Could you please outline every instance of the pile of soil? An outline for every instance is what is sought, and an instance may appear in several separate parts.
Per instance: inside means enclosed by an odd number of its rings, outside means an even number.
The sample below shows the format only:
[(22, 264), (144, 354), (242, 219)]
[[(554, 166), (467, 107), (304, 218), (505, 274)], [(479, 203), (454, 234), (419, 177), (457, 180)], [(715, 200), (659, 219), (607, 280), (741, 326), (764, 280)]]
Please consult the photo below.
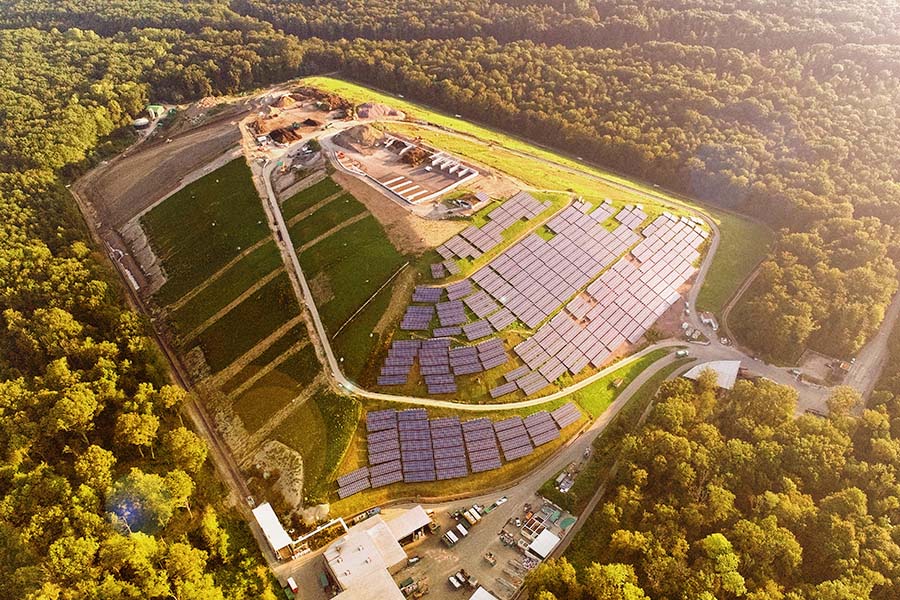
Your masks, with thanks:
[(362, 104), (357, 107), (357, 114), (360, 119), (382, 119), (387, 118), (400, 120), (405, 119), (405, 114), (401, 111), (386, 105), (377, 103), (368, 102)]
[(296, 104), (296, 100), (289, 95), (286, 95), (281, 97), (273, 103), (273, 106), (284, 109), (285, 108), (289, 108)]
[(352, 109), (352, 104), (342, 97), (309, 87), (300, 87), (291, 95), (295, 98), (309, 98), (314, 99), (324, 104), (329, 111), (341, 109), (348, 111)]
[(341, 132), (334, 136), (333, 140), (337, 144), (347, 149), (366, 155), (371, 154), (375, 144), (381, 137), (381, 133), (368, 125), (358, 125)]

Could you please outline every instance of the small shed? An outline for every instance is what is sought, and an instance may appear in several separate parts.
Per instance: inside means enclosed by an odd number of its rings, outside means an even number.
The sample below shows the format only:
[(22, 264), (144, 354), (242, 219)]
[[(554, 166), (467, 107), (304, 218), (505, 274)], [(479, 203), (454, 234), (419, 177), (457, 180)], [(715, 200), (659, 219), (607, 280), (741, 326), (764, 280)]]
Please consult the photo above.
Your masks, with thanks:
[(531, 542), (526, 551), (540, 560), (545, 560), (560, 542), (560, 538), (546, 528)]
[(269, 503), (264, 503), (253, 509), (252, 513), (256, 519), (265, 537), (276, 556), (282, 559), (290, 558), (292, 539), (283, 527)]
[(160, 117), (165, 114), (166, 111), (164, 106), (157, 104), (151, 104), (146, 107), (146, 111), (152, 120)]
[(418, 505), (413, 508), (406, 511), (400, 515), (387, 521), (387, 525), (391, 531), (395, 539), (402, 544), (412, 540), (416, 533), (425, 529), (431, 523), (431, 518), (421, 506)]

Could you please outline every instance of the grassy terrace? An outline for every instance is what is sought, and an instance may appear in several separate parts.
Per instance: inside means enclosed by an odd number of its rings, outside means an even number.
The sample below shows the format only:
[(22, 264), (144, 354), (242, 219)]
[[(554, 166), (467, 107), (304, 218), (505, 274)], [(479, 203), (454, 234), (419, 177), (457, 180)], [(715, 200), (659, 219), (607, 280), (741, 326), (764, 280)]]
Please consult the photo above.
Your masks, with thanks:
[(366, 211), (365, 206), (348, 193), (343, 195), (326, 204), (293, 225), (289, 231), (291, 241), (298, 248), (320, 236), (351, 218)]
[(336, 193), (344, 191), (330, 177), (326, 177), (321, 181), (309, 187), (302, 190), (284, 201), (281, 205), (282, 212), (285, 220), (287, 221), (301, 212), (309, 208), (318, 202)]
[(303, 458), (304, 474), (304, 493), (313, 502), (324, 498), (334, 479), (337, 468), (343, 459), (359, 422), (360, 404), (355, 400), (334, 394), (325, 390), (319, 390), (314, 396), (302, 404), (274, 430), (272, 437), (299, 452)]
[(275, 360), (293, 346), (308, 339), (306, 325), (300, 324), (289, 331), (275, 342), (255, 359), (225, 382), (221, 387), (222, 391), (227, 394), (233, 391), (271, 362)]
[(252, 183), (250, 170), (243, 159), (236, 159), (180, 190), (145, 214), (141, 221), (156, 255), (163, 263), (168, 280), (157, 293), (156, 298), (162, 304), (169, 304), (200, 284), (241, 252), (270, 234), (257, 192)]
[(307, 345), (289, 356), (275, 368), (255, 382), (252, 386), (235, 399), (233, 406), (235, 412), (242, 420), (248, 431), (255, 432), (270, 417), (303, 393), (304, 389), (313, 379), (320, 369), (313, 345)]
[(210, 282), (192, 298), (170, 315), (179, 331), (184, 334), (192, 331), (247, 290), (261, 277), (283, 266), (282, 260), (274, 240), (251, 252), (216, 279)]
[(264, 286), (198, 335), (196, 339), (200, 343), (211, 371), (214, 373), (224, 368), (270, 334), (286, 321), (299, 314), (299, 307), (290, 285), (287, 274), (283, 274)]
[(315, 299), (326, 328), (331, 332), (337, 330), (406, 260), (388, 240), (382, 227), (374, 217), (369, 216), (336, 232), (300, 253), (299, 260), (307, 276), (311, 281), (321, 274), (328, 279), (328, 295), (319, 294)]
[(767, 226), (730, 213), (716, 212), (714, 216), (721, 233), (721, 239), (707, 278), (698, 296), (696, 309), (719, 313), (760, 261), (765, 257), (773, 238), (773, 233)]

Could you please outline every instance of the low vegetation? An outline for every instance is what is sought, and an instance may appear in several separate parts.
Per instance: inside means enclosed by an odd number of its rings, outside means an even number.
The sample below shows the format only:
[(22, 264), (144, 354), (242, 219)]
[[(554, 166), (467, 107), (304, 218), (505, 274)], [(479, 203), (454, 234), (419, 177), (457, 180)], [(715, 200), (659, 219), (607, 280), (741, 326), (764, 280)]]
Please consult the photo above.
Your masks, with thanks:
[(258, 194), (252, 183), (250, 170), (243, 158), (238, 158), (178, 191), (144, 215), (141, 220), (155, 254), (162, 261), (167, 281), (157, 294), (157, 301), (167, 305), (197, 286), (239, 254), (270, 234)]
[(300, 253), (299, 258), (307, 278), (311, 280), (322, 274), (328, 282), (329, 294), (315, 298), (324, 324), (329, 332), (334, 332), (404, 264), (405, 260), (387, 238), (382, 227), (374, 217), (369, 216), (336, 232)]
[(224, 368), (293, 317), (299, 314), (299, 305), (285, 273), (265, 285), (198, 335), (196, 339), (202, 349), (208, 365), (213, 373)]
[(323, 180), (304, 189), (295, 194), (281, 203), (282, 214), (287, 222), (301, 212), (308, 209), (322, 200), (343, 191), (330, 177), (323, 178)]
[(289, 232), (292, 243), (299, 248), (326, 234), (334, 228), (342, 225), (349, 219), (366, 211), (365, 206), (349, 194), (343, 194), (315, 211), (299, 221), (290, 228)]

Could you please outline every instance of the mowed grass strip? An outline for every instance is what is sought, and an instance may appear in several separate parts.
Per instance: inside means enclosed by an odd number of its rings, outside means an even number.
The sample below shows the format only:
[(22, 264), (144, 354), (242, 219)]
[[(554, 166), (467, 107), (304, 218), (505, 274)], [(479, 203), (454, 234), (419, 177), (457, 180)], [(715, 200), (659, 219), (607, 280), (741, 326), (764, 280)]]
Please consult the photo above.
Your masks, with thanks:
[(229, 379), (221, 386), (221, 390), (226, 394), (230, 393), (268, 364), (279, 357), (292, 346), (308, 338), (306, 327), (299, 324), (277, 340), (254, 360)]
[(358, 314), (350, 324), (338, 335), (331, 340), (332, 346), (341, 363), (341, 368), (345, 375), (357, 383), (367, 383), (360, 380), (374, 349), (380, 341), (381, 335), (373, 333), (375, 328), (388, 308), (393, 297), (394, 284), (384, 288), (363, 311)]
[(170, 315), (180, 333), (189, 333), (242, 294), (258, 280), (283, 265), (279, 251), (274, 240), (250, 253), (199, 292), (186, 303)]
[(366, 210), (365, 206), (349, 194), (344, 194), (323, 206), (293, 225), (289, 230), (290, 237), (293, 244), (298, 248), (320, 236), (354, 216), (358, 215)]
[(312, 345), (307, 345), (291, 355), (274, 369), (262, 377), (236, 399), (233, 405), (235, 413), (239, 416), (250, 433), (257, 431), (271, 416), (286, 406), (292, 400), (302, 394), (304, 389), (315, 377), (319, 371), (319, 363)]
[(163, 304), (171, 303), (204, 281), (242, 251), (270, 233), (257, 191), (253, 185), (249, 168), (241, 157), (181, 189), (140, 218), (142, 225), (158, 258), (163, 262), (167, 280), (155, 296)]
[(306, 275), (310, 280), (320, 273), (325, 273), (329, 281), (330, 296), (326, 298), (314, 298), (326, 328), (332, 332), (342, 325), (406, 260), (389, 241), (382, 227), (374, 217), (369, 216), (324, 239), (300, 253), (299, 259)]
[(359, 402), (351, 398), (337, 395), (321, 388), (315, 395), (300, 406), (272, 432), (272, 438), (281, 442), (300, 453), (303, 458), (304, 472), (304, 493), (311, 503), (324, 500), (333, 486), (337, 468), (342, 461), (359, 422), (360, 408)]
[[(573, 393), (570, 398), (574, 400), (594, 419), (603, 413), (618, 396), (621, 390), (625, 389), (637, 376), (652, 364), (669, 353), (666, 349), (656, 350), (633, 362), (618, 369), (598, 380)], [(618, 386), (613, 385), (618, 379), (622, 379)]]
[(717, 221), (720, 231), (720, 242), (709, 271), (698, 296), (696, 310), (720, 313), (725, 306), (759, 262), (763, 260), (767, 254), (773, 238), (773, 232), (763, 224), (723, 211), (714, 211), (713, 214)]
[(327, 177), (311, 186), (300, 191), (284, 201), (281, 205), (281, 208), (285, 221), (287, 221), (309, 207), (329, 196), (342, 190), (330, 177)]
[(259, 290), (206, 329), (196, 338), (203, 350), (208, 365), (213, 373), (220, 371), (249, 350), (284, 323), (299, 313), (299, 307), (286, 274), (282, 274)]

